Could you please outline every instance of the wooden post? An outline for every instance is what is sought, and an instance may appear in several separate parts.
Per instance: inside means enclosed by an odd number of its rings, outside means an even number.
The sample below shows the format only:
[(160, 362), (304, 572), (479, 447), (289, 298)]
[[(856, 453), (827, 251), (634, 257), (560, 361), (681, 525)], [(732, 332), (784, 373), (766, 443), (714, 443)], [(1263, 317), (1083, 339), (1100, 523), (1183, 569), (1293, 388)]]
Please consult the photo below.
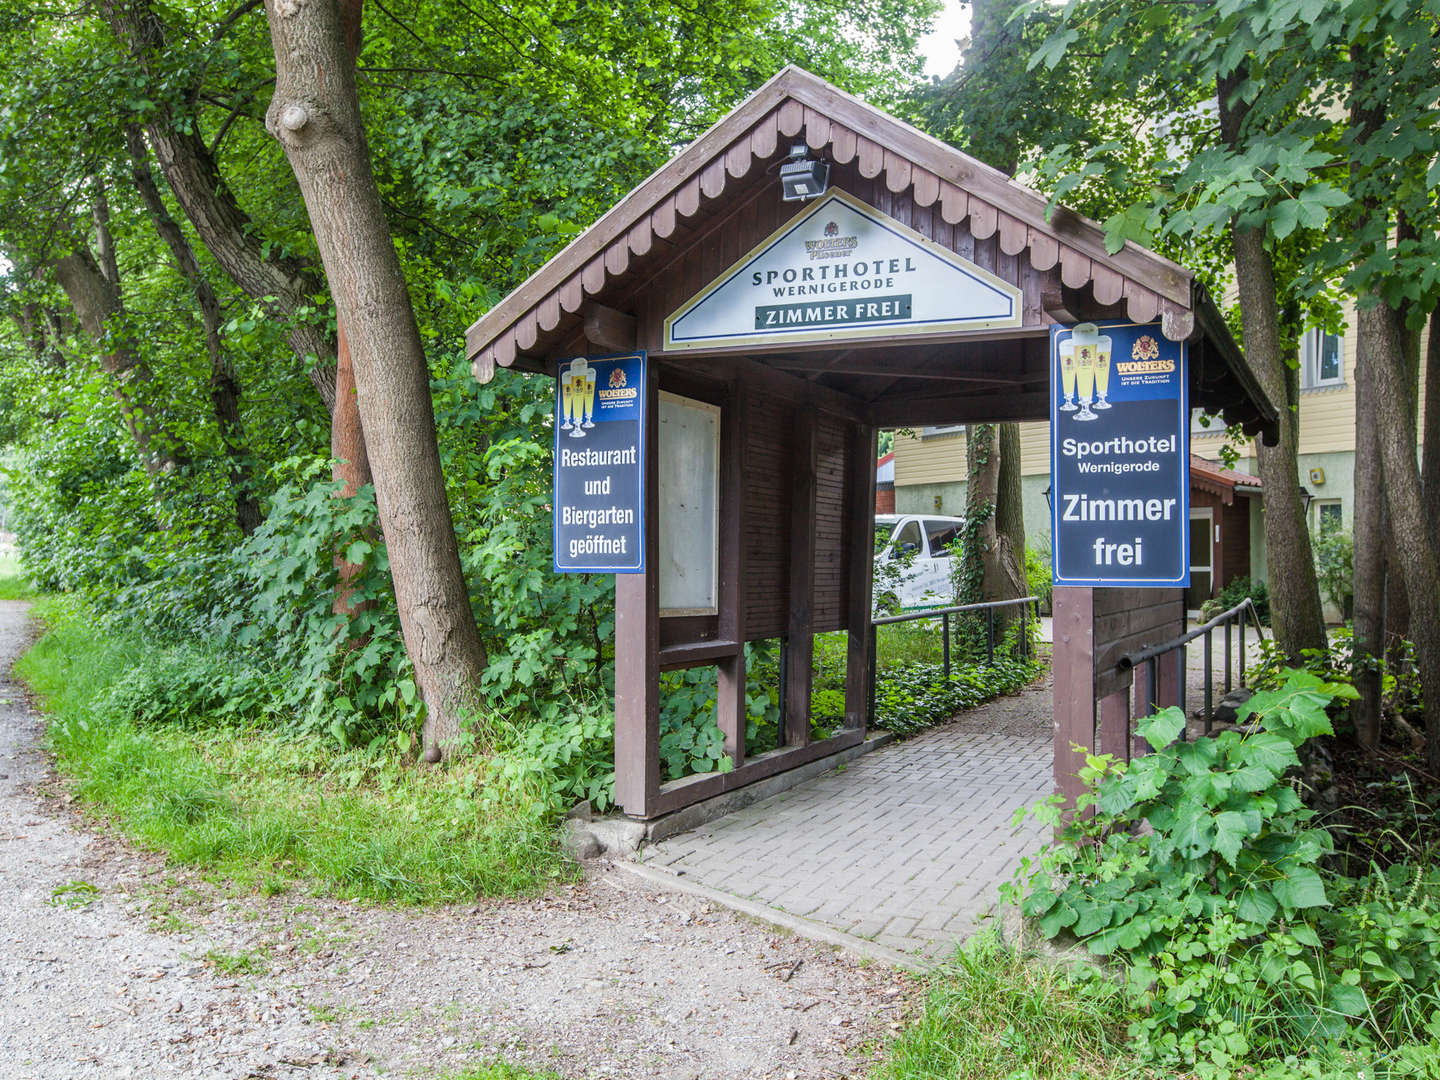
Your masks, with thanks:
[(845, 540), (844, 549), (849, 559), (847, 589), (847, 634), (846, 727), (863, 731), (869, 723), (871, 674), (874, 661), (870, 646), (871, 636), (875, 495), (877, 447), (877, 429), (868, 425), (856, 425), (851, 430), (847, 463)]
[[(1139, 664), (1133, 671), (1133, 711), (1137, 719), (1147, 717), (1152, 711), (1149, 706), (1149, 664)], [(1148, 744), (1132, 731), (1130, 741), (1130, 759), (1152, 752)]]
[[(1182, 702), (1182, 684), (1181, 680), (1185, 678), (1184, 649), (1177, 649), (1158, 658), (1158, 672), (1156, 694), (1157, 710), (1170, 706), (1179, 706)], [(1184, 635), (1188, 627), (1185, 611), (1184, 593), (1177, 590), (1180, 613), (1176, 636)]]
[[(1053, 702), (1054, 722), (1053, 767), (1056, 789), (1071, 810), (1084, 787), (1077, 775), (1084, 762), (1083, 752), (1094, 749), (1094, 601), (1092, 588), (1056, 587), (1052, 595), (1053, 617)], [(1079, 745), (1083, 750), (1077, 753), (1071, 745)]]
[(816, 416), (813, 407), (796, 407), (793, 414), (789, 574), (789, 611), (785, 693), (784, 746), (804, 746), (809, 742), (810, 700), (813, 677), (813, 625), (817, 471)]
[(658, 365), (652, 360), (647, 363), (644, 454), (645, 498), (644, 544), (646, 572), (616, 575), (615, 799), (627, 814), (636, 817), (652, 816), (660, 784), (658, 683), (659, 679), (658, 548), (658, 470), (656, 448), (658, 433)]
[(719, 487), (719, 564), (717, 605), (719, 638), (737, 644), (736, 654), (718, 662), (717, 722), (725, 739), (725, 750), (738, 770), (744, 763), (747, 716), (743, 570), (744, 452), (744, 391), (736, 381), (722, 409)]

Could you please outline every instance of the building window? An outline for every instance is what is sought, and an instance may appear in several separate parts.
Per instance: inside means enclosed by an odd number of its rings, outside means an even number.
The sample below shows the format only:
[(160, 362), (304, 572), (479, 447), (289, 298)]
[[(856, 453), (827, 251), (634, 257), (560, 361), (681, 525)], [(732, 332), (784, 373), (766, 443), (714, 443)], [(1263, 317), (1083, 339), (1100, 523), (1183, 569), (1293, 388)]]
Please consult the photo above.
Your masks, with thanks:
[(962, 432), (965, 430), (965, 425), (941, 425), (937, 426), (924, 426), (920, 429), (922, 438), (927, 438), (935, 436), (946, 435)]
[(1343, 527), (1343, 513), (1341, 500), (1315, 500), (1312, 505), (1314, 509), (1316, 530), (1322, 537), (1341, 531)]
[(1344, 340), (1342, 336), (1311, 328), (1303, 335), (1301, 343), (1301, 389), (1310, 389), (1344, 385)]

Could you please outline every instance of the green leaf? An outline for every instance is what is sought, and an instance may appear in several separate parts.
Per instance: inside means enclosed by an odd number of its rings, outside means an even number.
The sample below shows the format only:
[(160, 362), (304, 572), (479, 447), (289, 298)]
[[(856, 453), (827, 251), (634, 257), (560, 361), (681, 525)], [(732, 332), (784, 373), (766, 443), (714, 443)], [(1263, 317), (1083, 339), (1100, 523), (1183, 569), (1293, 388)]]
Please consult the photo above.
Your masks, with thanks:
[(1323, 882), (1316, 871), (1307, 867), (1292, 870), (1286, 877), (1275, 882), (1272, 887), (1273, 895), (1278, 902), (1289, 911), (1317, 907), (1330, 906)]
[(1243, 841), (1249, 836), (1251, 832), (1243, 815), (1234, 811), (1223, 811), (1215, 817), (1215, 836), (1212, 847), (1227, 863), (1233, 867)]
[(1185, 728), (1185, 717), (1181, 710), (1173, 706), (1163, 710), (1156, 714), (1137, 723), (1137, 732), (1152, 749), (1160, 750), (1170, 745)]
[(1278, 910), (1277, 902), (1268, 889), (1260, 885), (1248, 887), (1242, 894), (1236, 909), (1237, 916), (1245, 921), (1262, 925), (1268, 924)]
[(1358, 1017), (1367, 1015), (1369, 1011), (1369, 1003), (1362, 987), (1342, 984), (1333, 984), (1328, 988), (1325, 999), (1326, 1006), (1333, 1011), (1345, 1016)]
[(1299, 760), (1294, 746), (1281, 736), (1269, 731), (1261, 731), (1247, 737), (1245, 741), (1246, 756), (1255, 764), (1268, 770), (1275, 776), (1282, 775), (1288, 768), (1299, 766)]

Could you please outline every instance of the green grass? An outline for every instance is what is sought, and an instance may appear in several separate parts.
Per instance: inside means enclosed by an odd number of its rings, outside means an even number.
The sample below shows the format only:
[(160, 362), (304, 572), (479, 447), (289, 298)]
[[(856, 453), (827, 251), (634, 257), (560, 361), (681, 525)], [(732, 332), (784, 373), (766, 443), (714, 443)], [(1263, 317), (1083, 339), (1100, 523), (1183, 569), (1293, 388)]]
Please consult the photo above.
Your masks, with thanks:
[(24, 569), (18, 557), (11, 555), (0, 555), (0, 600), (14, 600), (31, 599), (38, 595), (28, 574)]
[(1126, 1012), (1118, 990), (1104, 983), (1078, 979), (1065, 970), (1049, 966), (996, 943), (993, 936), (981, 935), (960, 948), (953, 959), (931, 975), (924, 1015), (893, 1042), (887, 1060), (872, 1075), (874, 1080), (1069, 1080), (1080, 1077), (1096, 1080), (1136, 1075), (1136, 1065), (1124, 1048)]
[(458, 1072), (448, 1072), (440, 1075), (436, 1080), (566, 1080), (562, 1075), (550, 1071), (536, 1072), (523, 1066), (497, 1059), (486, 1063), (469, 1066)]
[(572, 880), (578, 870), (558, 849), (556, 833), (539, 805), (520, 792), (497, 793), (481, 807), (485, 762), (475, 759), (444, 767), (416, 766), (396, 756), (337, 750), (331, 744), (211, 725), (138, 727), (127, 717), (106, 714), (104, 690), (122, 673), (146, 662), (148, 650), (138, 637), (104, 634), (69, 601), (48, 597), (38, 605), (51, 630), (16, 664), (17, 673), (39, 694), (47, 713), (49, 741), (76, 797), (112, 819), (131, 838), (179, 863), (275, 896), (297, 883), (344, 898), (423, 903), (536, 893), (558, 880)]

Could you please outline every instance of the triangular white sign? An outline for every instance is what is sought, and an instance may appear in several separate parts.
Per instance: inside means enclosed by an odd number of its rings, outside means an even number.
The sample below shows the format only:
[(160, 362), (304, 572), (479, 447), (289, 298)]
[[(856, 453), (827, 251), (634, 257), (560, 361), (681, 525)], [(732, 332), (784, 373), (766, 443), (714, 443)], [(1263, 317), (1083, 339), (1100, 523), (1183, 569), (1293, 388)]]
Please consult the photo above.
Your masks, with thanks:
[(847, 193), (834, 190), (776, 231), (665, 320), (665, 351), (879, 338), (1021, 326), (1021, 290), (931, 241)]

